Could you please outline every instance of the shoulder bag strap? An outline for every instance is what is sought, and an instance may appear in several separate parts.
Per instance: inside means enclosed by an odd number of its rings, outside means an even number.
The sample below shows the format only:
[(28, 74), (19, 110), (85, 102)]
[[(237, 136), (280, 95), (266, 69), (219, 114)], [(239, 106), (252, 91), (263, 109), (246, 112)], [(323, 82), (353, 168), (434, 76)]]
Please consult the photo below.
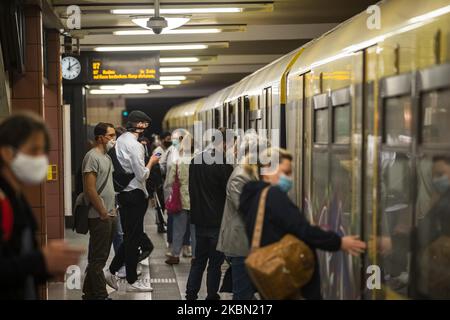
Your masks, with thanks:
[(109, 175), (111, 171), (112, 164), (111, 162), (109, 168), (106, 178), (100, 187), (97, 192), (98, 194), (99, 195), (100, 195), (106, 186), (107, 183), (109, 178)]
[(270, 189), (270, 185), (269, 187), (264, 188), (260, 196), (257, 214), (254, 229), (252, 240), (251, 248), (251, 252), (259, 248), (261, 239), (264, 219), (265, 213), (266, 200), (268, 191)]

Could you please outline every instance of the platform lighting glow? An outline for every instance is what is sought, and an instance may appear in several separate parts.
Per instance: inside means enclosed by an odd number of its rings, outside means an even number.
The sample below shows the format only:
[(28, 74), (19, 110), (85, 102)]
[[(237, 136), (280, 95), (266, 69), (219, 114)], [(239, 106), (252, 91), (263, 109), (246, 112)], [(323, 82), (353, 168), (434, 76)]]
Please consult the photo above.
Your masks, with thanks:
[(160, 73), (176, 73), (191, 72), (192, 70), (192, 68), (186, 67), (171, 67), (169, 68), (163, 67), (160, 68)]
[(450, 12), (450, 5), (449, 5), (439, 9), (429, 12), (423, 15), (419, 16), (409, 19), (409, 22), (412, 23), (422, 22), (430, 20), (438, 17), (442, 15), (446, 14)]
[(160, 63), (186, 63), (199, 62), (200, 60), (199, 58), (195, 57), (176, 57), (172, 58), (160, 58)]
[(160, 81), (160, 84), (163, 85), (180, 85), (181, 83), (181, 81), (177, 80), (170, 80), (166, 81)]
[(117, 90), (109, 90), (93, 89), (89, 91), (90, 94), (97, 95), (106, 94), (113, 95), (122, 94), (120, 95), (127, 94), (145, 94), (149, 93), (149, 90), (143, 89), (135, 89), (127, 88), (129, 89), (123, 88), (125, 89)]
[(179, 75), (175, 76), (160, 76), (160, 81), (174, 81), (179, 80), (177, 81), (182, 81), (187, 79), (187, 77), (182, 75)]
[[(163, 15), (166, 14), (201, 14), (224, 13), (239, 13), (243, 11), (243, 8), (233, 7), (225, 7), (221, 8), (161, 8), (159, 13)], [(145, 14), (154, 15), (154, 9), (114, 9), (110, 11), (112, 14), (125, 15), (132, 15)]]
[(104, 52), (130, 51), (154, 51), (187, 50), (198, 50), (207, 49), (209, 45), (201, 44), (179, 44), (175, 45), (153, 45), (131, 46), (105, 46), (95, 47), (93, 51)]
[[(166, 21), (167, 21), (168, 25), (165, 29), (166, 33), (169, 30), (178, 28), (182, 26), (187, 23), (190, 19), (190, 17), (165, 17)], [(149, 17), (140, 17), (138, 18), (133, 18), (132, 21), (134, 23), (142, 28), (150, 30), (151, 29), (147, 27), (147, 23), (149, 19)]]
[[(193, 29), (180, 29), (168, 30), (164, 29), (161, 34), (207, 34), (218, 33), (222, 32), (222, 29), (217, 28), (201, 29), (200, 28), (196, 29), (192, 28)], [(114, 31), (113, 34), (116, 35), (154, 35), (154, 32), (151, 30), (120, 30), (118, 31)]]

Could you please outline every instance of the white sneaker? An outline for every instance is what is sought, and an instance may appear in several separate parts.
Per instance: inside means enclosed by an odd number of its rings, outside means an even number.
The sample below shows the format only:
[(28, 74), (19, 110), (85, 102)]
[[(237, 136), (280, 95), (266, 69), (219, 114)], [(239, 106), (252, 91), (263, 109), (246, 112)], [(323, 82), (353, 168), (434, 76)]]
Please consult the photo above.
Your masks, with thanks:
[(192, 253), (191, 246), (183, 246), (183, 257), (192, 257)]
[(127, 283), (126, 291), (129, 292), (152, 292), (153, 290), (149, 282), (147, 285), (147, 283), (140, 279), (139, 279), (132, 284)]
[(112, 288), (116, 290), (118, 290), (117, 277), (108, 270), (107, 269), (104, 273), (105, 279), (107, 284)]
[(149, 266), (149, 262), (148, 258), (145, 259), (139, 262), (139, 264), (145, 266)]
[[(125, 266), (122, 266), (117, 273), (117, 277), (121, 279), (127, 278), (126, 277), (126, 270)], [(137, 275), (140, 276), (141, 276), (142, 272), (142, 270), (138, 265), (137, 271)]]
[(126, 278), (126, 270), (125, 266), (122, 266), (117, 273), (117, 277), (121, 279)]

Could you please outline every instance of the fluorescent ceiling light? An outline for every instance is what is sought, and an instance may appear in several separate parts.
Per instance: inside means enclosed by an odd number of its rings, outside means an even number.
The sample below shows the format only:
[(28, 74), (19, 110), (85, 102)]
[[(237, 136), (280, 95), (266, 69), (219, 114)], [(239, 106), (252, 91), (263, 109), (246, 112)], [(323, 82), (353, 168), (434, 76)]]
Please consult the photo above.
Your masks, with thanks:
[(94, 48), (95, 51), (103, 52), (122, 51), (156, 51), (179, 50), (196, 50), (207, 49), (209, 45), (201, 44), (179, 44), (175, 45), (153, 45), (131, 46), (103, 46)]
[[(165, 14), (199, 14), (222, 13), (239, 13), (243, 11), (243, 8), (231, 7), (226, 7), (222, 8), (160, 8), (160, 14), (164, 15)], [(145, 14), (154, 15), (154, 9), (114, 9), (110, 11), (113, 14), (126, 15)]]
[(134, 90), (159, 90), (163, 89), (163, 85), (157, 85), (137, 84), (125, 84), (123, 85), (104, 85), (100, 86), (101, 91), (102, 90), (114, 90), (118, 91), (129, 90), (133, 91)]
[(170, 58), (160, 58), (160, 63), (183, 63), (196, 62), (200, 61), (200, 59), (196, 57), (176, 57)]
[[(190, 28), (188, 29), (176, 29), (172, 30), (164, 29), (163, 30), (161, 34), (201, 34), (218, 33), (222, 32), (222, 29), (216, 28)], [(113, 34), (116, 35), (154, 35), (154, 32), (151, 30), (121, 30), (119, 31), (114, 31)]]
[(192, 70), (192, 68), (186, 67), (171, 67), (169, 68), (163, 67), (160, 68), (160, 73), (176, 73), (187, 72), (191, 72)]
[(114, 95), (117, 94), (145, 94), (149, 92), (149, 91), (145, 89), (141, 89), (135, 88), (136, 89), (130, 88), (122, 88), (124, 89), (110, 90), (93, 89), (88, 92), (91, 94), (97, 95), (106, 94)]
[(182, 76), (183, 75), (179, 76), (162, 76), (160, 77), (160, 81), (173, 81), (177, 80), (181, 81), (186, 80), (186, 76)]
[(181, 81), (177, 80), (168, 80), (164, 81), (160, 81), (160, 84), (163, 85), (180, 85), (181, 83)]
[[(187, 23), (190, 19), (190, 17), (167, 17), (169, 18), (165, 18), (167, 21), (168, 25), (165, 29), (164, 27), (165, 31), (178, 28)], [(133, 17), (132, 22), (141, 27), (145, 29), (149, 29), (150, 30), (151, 29), (147, 27), (147, 23), (149, 19), (149, 17), (140, 17), (138, 18), (134, 18)]]

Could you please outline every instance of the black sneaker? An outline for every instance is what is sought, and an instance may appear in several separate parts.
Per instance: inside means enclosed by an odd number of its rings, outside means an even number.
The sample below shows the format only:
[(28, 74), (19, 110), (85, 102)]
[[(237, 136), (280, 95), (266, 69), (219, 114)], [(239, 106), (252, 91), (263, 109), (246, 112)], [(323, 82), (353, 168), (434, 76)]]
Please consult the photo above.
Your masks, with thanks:
[(160, 234), (168, 233), (167, 232), (167, 231), (164, 225), (165, 224), (158, 224), (157, 232)]

